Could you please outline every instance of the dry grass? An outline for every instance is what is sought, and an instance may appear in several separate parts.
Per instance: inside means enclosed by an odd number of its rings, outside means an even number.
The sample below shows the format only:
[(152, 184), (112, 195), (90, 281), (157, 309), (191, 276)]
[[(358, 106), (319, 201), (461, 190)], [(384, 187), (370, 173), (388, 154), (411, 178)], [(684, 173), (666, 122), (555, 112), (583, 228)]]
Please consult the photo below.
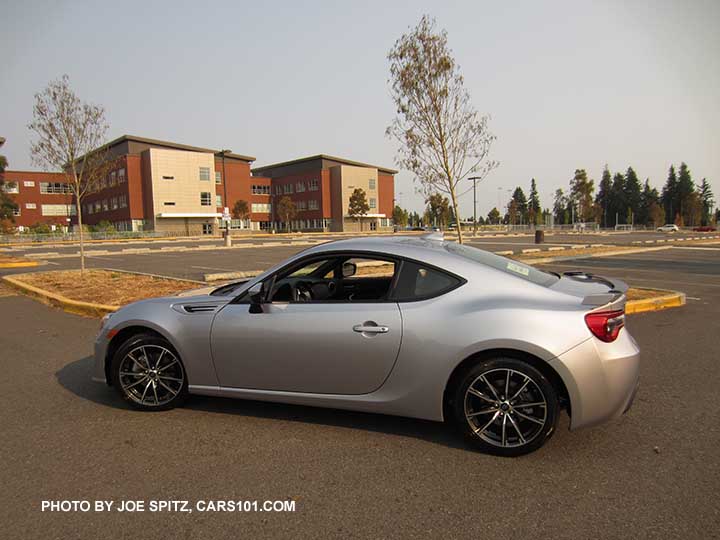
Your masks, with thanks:
[(171, 295), (187, 290), (200, 287), (200, 285), (189, 282), (135, 274), (115, 272), (104, 270), (88, 270), (81, 276), (79, 270), (40, 272), (23, 275), (22, 281), (30, 285), (64, 296), (69, 299), (115, 306), (121, 306), (136, 301), (148, 298)]
[(22, 257), (14, 257), (1, 254), (0, 255), (0, 263), (25, 263), (30, 262), (30, 260), (26, 258)]
[(642, 300), (661, 297), (669, 294), (669, 292), (665, 290), (660, 290), (644, 288), (630, 288), (627, 292), (626, 296), (629, 301), (636, 300)]
[(573, 248), (555, 251), (544, 251), (522, 254), (516, 254), (507, 257), (517, 260), (530, 263), (534, 260), (552, 257), (575, 257), (585, 255), (591, 255), (612, 252), (616, 252), (620, 253), (625, 251), (636, 250), (642, 247), (656, 247), (654, 246), (609, 246), (582, 248)]

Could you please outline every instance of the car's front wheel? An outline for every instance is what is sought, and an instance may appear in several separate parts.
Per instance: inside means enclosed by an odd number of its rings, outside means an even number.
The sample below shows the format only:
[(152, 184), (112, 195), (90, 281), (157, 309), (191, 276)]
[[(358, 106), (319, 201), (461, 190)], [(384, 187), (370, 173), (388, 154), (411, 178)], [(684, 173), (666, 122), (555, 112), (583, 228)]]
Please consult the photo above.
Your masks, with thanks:
[(475, 365), (466, 372), (455, 389), (452, 408), (455, 424), (473, 445), (485, 452), (503, 456), (516, 456), (529, 453), (541, 447), (550, 437), (555, 430), (559, 409), (557, 395), (552, 385), (542, 373), (526, 362), (512, 358), (496, 358), (483, 361)]
[(187, 396), (187, 380), (183, 364), (178, 354), (168, 341), (156, 335), (148, 334), (139, 334), (131, 337), (120, 346), (113, 357), (111, 367), (114, 387), (125, 400), (136, 408), (147, 410), (166, 410), (181, 405)]

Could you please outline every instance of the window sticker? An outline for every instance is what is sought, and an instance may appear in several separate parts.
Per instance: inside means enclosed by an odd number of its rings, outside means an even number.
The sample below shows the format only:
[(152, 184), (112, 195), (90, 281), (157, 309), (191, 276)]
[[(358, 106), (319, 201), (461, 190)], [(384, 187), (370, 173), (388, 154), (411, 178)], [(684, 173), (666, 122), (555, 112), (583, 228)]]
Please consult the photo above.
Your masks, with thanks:
[(529, 274), (529, 268), (524, 267), (514, 263), (515, 262), (508, 262), (507, 265), (507, 270), (517, 273), (524, 276), (528, 276)]

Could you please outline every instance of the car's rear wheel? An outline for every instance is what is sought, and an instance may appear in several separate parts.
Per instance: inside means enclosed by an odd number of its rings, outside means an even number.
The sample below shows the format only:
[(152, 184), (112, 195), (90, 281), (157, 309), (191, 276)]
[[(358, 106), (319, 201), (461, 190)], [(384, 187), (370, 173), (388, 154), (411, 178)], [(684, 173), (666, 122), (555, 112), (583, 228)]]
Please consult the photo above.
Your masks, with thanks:
[(131, 337), (118, 348), (112, 360), (112, 368), (113, 385), (123, 398), (134, 407), (145, 410), (166, 410), (181, 405), (187, 397), (187, 380), (184, 367), (178, 354), (168, 341), (156, 335), (148, 334), (139, 334)]
[(497, 358), (483, 361), (471, 367), (460, 380), (454, 392), (452, 410), (455, 424), (472, 444), (484, 452), (504, 456), (516, 456), (529, 453), (541, 447), (550, 437), (555, 430), (559, 409), (556, 392), (552, 385), (542, 373), (528, 363), (512, 358)]

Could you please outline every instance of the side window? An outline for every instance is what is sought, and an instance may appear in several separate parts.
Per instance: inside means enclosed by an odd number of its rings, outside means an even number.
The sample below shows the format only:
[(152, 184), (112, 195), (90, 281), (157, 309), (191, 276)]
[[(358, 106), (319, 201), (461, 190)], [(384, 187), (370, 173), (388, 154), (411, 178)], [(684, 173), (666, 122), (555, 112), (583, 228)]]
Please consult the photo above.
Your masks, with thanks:
[(426, 267), (418, 263), (406, 261), (403, 265), (396, 289), (395, 295), (398, 301), (411, 301), (434, 297), (445, 293), (455, 288), (461, 283), (459, 279), (444, 272), (431, 268)]
[(328, 259), (310, 261), (293, 269), (284, 275), (279, 276), (274, 283), (271, 298), (271, 302), (309, 303), (316, 302), (341, 302), (346, 303), (383, 301), (387, 299), (398, 266), (393, 261), (363, 257), (338, 256)]

